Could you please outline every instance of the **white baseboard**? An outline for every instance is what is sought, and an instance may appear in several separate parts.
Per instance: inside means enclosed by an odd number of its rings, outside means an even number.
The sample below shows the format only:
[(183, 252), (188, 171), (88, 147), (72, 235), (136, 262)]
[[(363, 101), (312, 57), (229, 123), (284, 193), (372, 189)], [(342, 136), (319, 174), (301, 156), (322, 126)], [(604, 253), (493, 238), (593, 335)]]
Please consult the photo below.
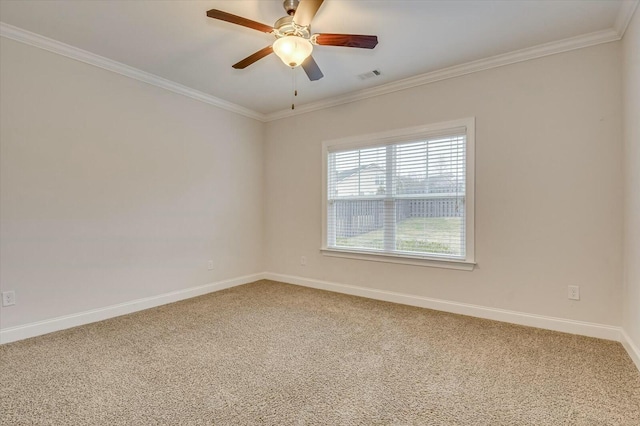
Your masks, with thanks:
[(525, 313), (450, 301), (430, 298), (382, 290), (323, 281), (295, 276), (272, 273), (264, 273), (265, 279), (363, 297), (442, 311), (521, 325), (617, 341), (622, 341), (622, 329), (619, 327)]
[(132, 301), (46, 320), (4, 329), (0, 329), (0, 344), (12, 342), (111, 318), (237, 286), (265, 279), (356, 296), (442, 311), (527, 326), (617, 341), (621, 342), (640, 371), (640, 350), (622, 328), (613, 326), (538, 315), (430, 298), (395, 292), (324, 281), (296, 276), (266, 272), (249, 275)]
[(621, 331), (621, 342), (625, 348), (633, 362), (634, 362), (636, 366), (640, 371), (640, 348), (637, 347), (623, 328)]
[(263, 279), (264, 274), (258, 273), (181, 290), (100, 308), (18, 326), (0, 329), (0, 344), (16, 341), (74, 327), (99, 321), (151, 308), (170, 303), (241, 285), (249, 283)]

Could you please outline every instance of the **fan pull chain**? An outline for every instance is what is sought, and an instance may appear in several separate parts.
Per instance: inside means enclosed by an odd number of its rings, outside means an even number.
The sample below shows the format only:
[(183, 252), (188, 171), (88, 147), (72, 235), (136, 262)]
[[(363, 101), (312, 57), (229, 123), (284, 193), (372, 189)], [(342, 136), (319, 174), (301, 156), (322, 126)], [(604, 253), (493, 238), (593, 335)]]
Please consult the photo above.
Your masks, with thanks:
[(297, 97), (297, 81), (296, 77), (295, 68), (291, 67), (292, 73), (292, 89), (293, 93), (292, 100), (291, 109), (294, 110), (295, 108), (295, 97)]

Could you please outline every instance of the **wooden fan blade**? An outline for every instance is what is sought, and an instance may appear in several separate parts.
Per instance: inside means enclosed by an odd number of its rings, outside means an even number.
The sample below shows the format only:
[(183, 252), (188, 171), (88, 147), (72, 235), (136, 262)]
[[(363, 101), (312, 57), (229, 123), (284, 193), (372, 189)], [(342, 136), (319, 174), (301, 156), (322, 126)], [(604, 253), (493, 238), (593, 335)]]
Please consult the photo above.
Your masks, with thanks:
[(272, 53), (273, 51), (272, 46), (270, 45), (258, 51), (244, 59), (233, 65), (232, 67), (236, 69), (243, 69), (257, 61)]
[(309, 26), (311, 22), (324, 0), (300, 0), (294, 15), (293, 18), (293, 22), (298, 25), (303, 27)]
[(207, 16), (214, 19), (217, 19), (243, 26), (263, 32), (270, 33), (274, 31), (273, 27), (254, 21), (235, 15), (215, 9), (210, 9), (212, 10), (207, 11)]
[(363, 35), (341, 34), (316, 34), (314, 37), (316, 44), (320, 45), (339, 46), (372, 49), (379, 43), (376, 35)]
[(320, 80), (324, 76), (322, 72), (312, 56), (309, 56), (301, 65), (309, 79), (312, 81)]

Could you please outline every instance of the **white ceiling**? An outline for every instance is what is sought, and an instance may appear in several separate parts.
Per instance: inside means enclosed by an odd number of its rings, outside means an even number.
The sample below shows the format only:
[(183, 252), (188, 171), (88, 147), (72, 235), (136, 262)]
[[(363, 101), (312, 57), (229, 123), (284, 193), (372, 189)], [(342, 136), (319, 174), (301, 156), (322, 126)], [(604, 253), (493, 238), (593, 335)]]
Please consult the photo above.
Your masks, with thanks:
[[(320, 81), (309, 82), (302, 69), (295, 69), (298, 92), (297, 105), (316, 102), (480, 59), (569, 38), (614, 28), (622, 10), (637, 0), (476, 0), (404, 1), (326, 0), (312, 23), (312, 32), (371, 34), (378, 35), (379, 45), (373, 50), (338, 47), (316, 46), (313, 55), (325, 75)], [(272, 43), (273, 36), (243, 27), (208, 18), (205, 11), (216, 8), (270, 25), (285, 14), (281, 0), (139, 1), (0, 0), (0, 21), (125, 64), (263, 114), (268, 114), (287, 109), (292, 99), (292, 71), (273, 54), (242, 70), (232, 69), (231, 64)], [(382, 76), (362, 81), (358, 75), (376, 69), (381, 70)]]

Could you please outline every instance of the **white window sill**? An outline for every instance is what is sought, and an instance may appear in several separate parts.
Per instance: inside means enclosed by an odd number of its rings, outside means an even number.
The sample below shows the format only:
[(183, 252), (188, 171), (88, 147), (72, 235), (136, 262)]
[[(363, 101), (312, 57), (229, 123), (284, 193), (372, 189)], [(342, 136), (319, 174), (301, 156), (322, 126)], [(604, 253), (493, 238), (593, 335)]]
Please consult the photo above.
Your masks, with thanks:
[(405, 255), (397, 255), (385, 253), (367, 252), (344, 249), (328, 248), (325, 247), (320, 249), (321, 253), (326, 256), (337, 257), (361, 260), (412, 265), (417, 266), (436, 267), (441, 268), (472, 271), (477, 263), (464, 260), (444, 259), (429, 257)]

